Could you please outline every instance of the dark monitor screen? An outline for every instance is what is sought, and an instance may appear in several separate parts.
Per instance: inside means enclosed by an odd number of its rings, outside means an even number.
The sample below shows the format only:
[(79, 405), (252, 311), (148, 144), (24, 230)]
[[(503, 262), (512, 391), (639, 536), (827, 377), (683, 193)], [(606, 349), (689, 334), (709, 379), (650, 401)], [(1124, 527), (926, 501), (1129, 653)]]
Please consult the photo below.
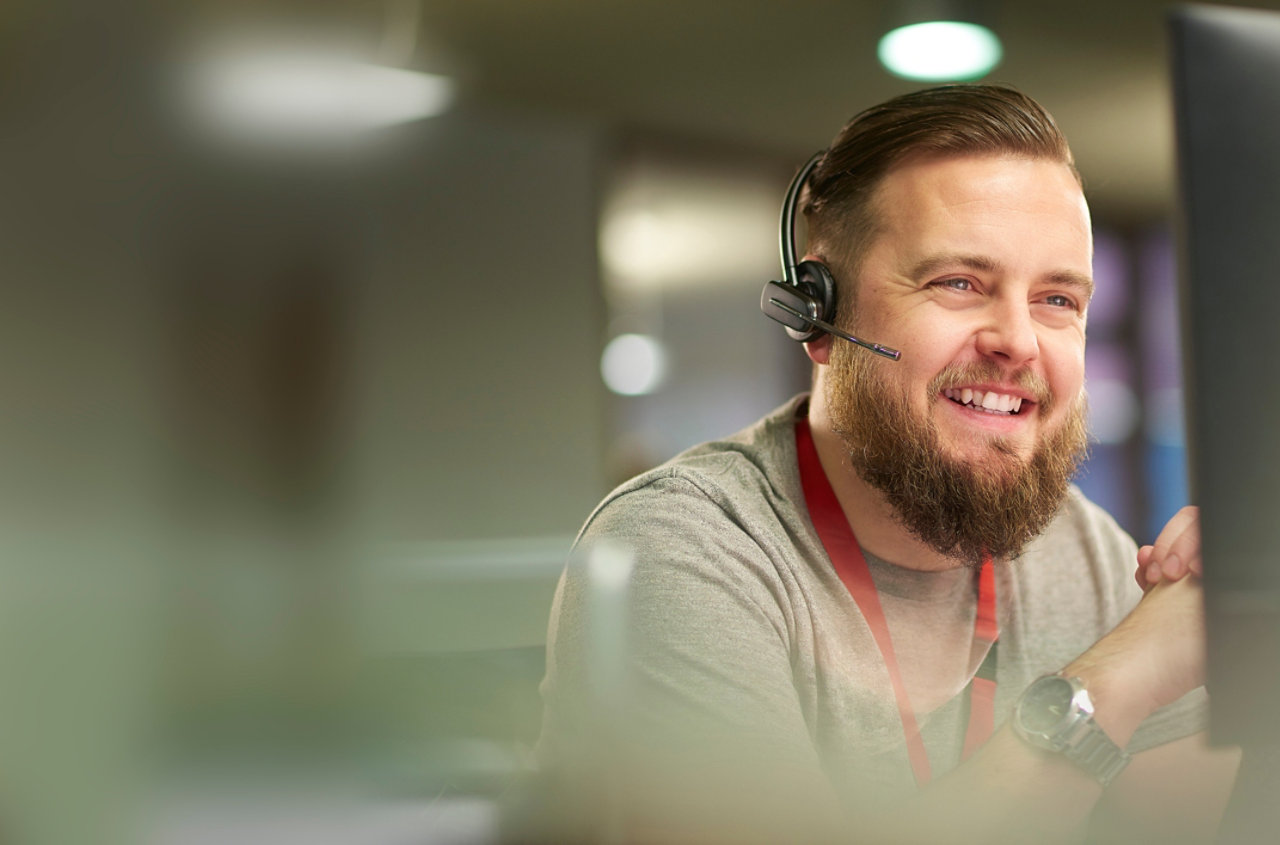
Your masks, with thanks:
[(1190, 476), (1193, 500), (1201, 506), (1208, 638), (1208, 685), (1212, 699), (1211, 736), (1215, 742), (1247, 745), (1280, 742), (1280, 309), (1280, 13), (1220, 7), (1185, 7), (1171, 14), (1173, 73), (1181, 212), (1181, 282)]

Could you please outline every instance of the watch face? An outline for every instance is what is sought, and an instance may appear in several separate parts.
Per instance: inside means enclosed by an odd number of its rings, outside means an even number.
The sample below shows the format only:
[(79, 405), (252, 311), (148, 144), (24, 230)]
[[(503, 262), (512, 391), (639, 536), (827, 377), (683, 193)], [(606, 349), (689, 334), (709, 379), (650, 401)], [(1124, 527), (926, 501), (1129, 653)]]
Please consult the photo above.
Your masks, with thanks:
[(1028, 730), (1039, 733), (1051, 733), (1069, 712), (1074, 691), (1069, 681), (1060, 677), (1048, 677), (1040, 680), (1027, 689), (1020, 706), (1020, 720), (1023, 727)]

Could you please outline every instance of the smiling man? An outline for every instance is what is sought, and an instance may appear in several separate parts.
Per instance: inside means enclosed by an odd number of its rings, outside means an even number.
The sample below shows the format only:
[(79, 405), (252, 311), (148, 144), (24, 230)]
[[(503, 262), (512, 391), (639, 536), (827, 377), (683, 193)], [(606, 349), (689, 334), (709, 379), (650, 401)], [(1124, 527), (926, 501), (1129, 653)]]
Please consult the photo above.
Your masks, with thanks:
[[(1238, 756), (1204, 746), (1203, 637), (1198, 578), (1162, 584), (1144, 594), (1133, 582), (1137, 551), (1133, 541), (1069, 482), (1085, 449), (1084, 349), (1093, 253), (1088, 209), (1065, 139), (1039, 104), (1008, 88), (957, 86), (917, 92), (862, 112), (843, 129), (807, 180), (808, 256), (834, 278), (837, 327), (901, 351), (896, 362), (824, 333), (804, 343), (814, 366), (813, 388), (738, 436), (697, 447), (613, 491), (591, 516), (579, 541), (584, 548), (606, 539), (634, 553), (626, 647), (604, 655), (624, 664), (608, 697), (600, 697), (601, 654), (590, 632), (605, 630), (589, 610), (601, 587), (572, 567), (561, 582), (551, 622), (540, 762), (589, 819), (641, 841), (1071, 841), (1092, 834), (1128, 841), (1209, 839), (1224, 808)], [(1190, 511), (1170, 524), (1183, 558), (1198, 554)]]

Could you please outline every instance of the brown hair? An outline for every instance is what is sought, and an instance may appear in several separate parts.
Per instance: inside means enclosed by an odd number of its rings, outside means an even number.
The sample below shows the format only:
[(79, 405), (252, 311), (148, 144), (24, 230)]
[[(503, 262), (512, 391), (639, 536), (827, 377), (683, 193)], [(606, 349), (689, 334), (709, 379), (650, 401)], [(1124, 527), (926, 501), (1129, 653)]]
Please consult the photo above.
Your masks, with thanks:
[[(810, 250), (832, 264), (837, 276), (855, 277), (859, 257), (877, 230), (872, 202), (876, 188), (891, 169), (907, 158), (932, 155), (1001, 154), (1047, 159), (1066, 164), (1079, 179), (1067, 141), (1048, 112), (1031, 98), (1009, 87), (984, 85), (949, 85), (908, 93), (858, 113), (844, 126), (808, 179), (808, 189), (802, 208), (808, 225)], [(839, 298), (850, 305), (851, 294)]]

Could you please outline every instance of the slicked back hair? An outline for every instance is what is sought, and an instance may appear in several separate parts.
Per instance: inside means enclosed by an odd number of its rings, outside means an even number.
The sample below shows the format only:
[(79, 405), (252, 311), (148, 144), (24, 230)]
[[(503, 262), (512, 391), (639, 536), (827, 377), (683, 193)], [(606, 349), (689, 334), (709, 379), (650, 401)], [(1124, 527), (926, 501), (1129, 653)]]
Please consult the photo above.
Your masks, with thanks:
[(869, 247), (877, 229), (874, 202), (876, 189), (892, 168), (910, 158), (953, 155), (1006, 155), (1054, 161), (1066, 165), (1080, 181), (1067, 141), (1049, 113), (1029, 96), (1009, 87), (982, 85), (949, 85), (908, 93), (862, 111), (844, 126), (808, 179), (806, 195), (802, 207), (808, 226), (809, 252), (817, 254), (831, 265), (840, 289), (841, 315), (847, 318), (855, 290), (853, 285), (862, 252)]

